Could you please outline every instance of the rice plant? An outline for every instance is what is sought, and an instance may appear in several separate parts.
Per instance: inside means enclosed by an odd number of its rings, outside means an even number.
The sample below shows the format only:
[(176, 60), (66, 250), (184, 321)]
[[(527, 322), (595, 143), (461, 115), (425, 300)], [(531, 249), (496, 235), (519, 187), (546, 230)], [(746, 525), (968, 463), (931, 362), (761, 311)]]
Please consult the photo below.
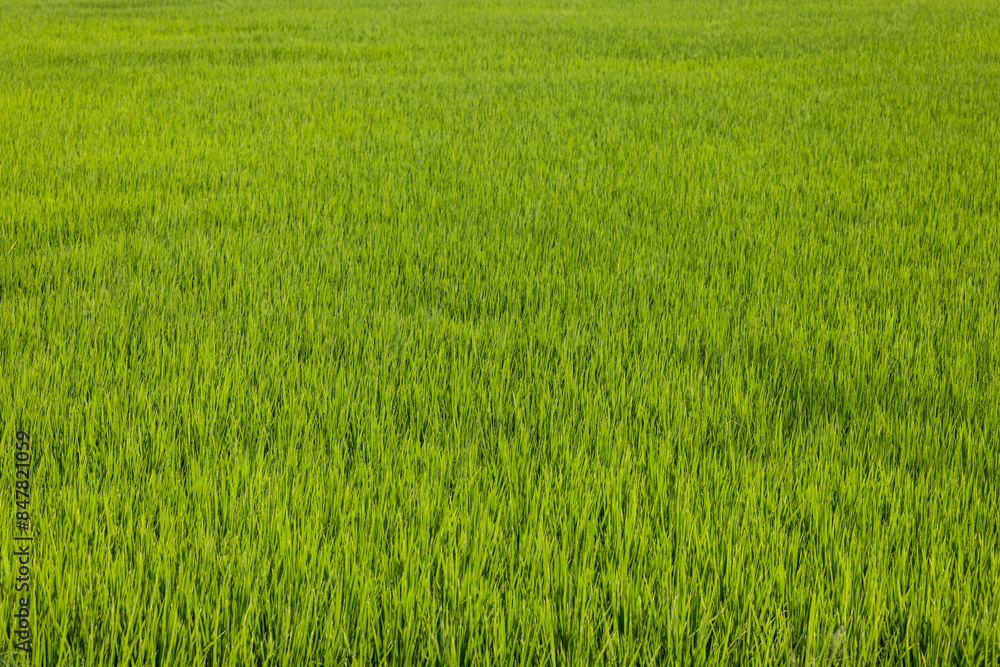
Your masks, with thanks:
[[(305, 0), (206, 2), (187, 0), (0, 0), (0, 431), (3, 489), (13, 489), (15, 433), (32, 434), (34, 665), (988, 665), (1000, 663), (1000, 104), (1000, 5), (990, 0), (635, 0)], [(13, 493), (7, 490), (0, 527), (0, 636), (12, 638), (16, 602)]]

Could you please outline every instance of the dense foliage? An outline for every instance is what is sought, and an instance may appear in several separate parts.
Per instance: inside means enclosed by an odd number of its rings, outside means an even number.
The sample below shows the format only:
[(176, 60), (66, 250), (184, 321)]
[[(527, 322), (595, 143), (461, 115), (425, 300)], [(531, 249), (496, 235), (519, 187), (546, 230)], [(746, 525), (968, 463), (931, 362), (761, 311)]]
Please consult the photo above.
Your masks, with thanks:
[[(13, 435), (25, 427), (34, 442), (35, 660), (38, 665), (577, 664), (997, 664), (1000, 660), (1000, 320), (1000, 5), (993, 0), (698, 1), (146, 2), (135, 0), (0, 1), (0, 424), (3, 489), (13, 487)], [(0, 563), (0, 631), (10, 636), (14, 565), (7, 547)], [(0, 523), (0, 543), (11, 546), (10, 502)]]

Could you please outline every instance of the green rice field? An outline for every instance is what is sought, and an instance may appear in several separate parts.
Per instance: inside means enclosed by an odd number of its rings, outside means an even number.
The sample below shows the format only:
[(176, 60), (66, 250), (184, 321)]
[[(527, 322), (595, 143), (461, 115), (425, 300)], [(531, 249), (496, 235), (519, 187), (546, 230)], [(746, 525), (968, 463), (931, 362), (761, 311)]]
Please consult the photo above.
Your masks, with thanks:
[[(1000, 4), (994, 0), (204, 0), (0, 0), (0, 666), (579, 665), (1000, 665)], [(19, 547), (29, 531), (31, 656), (17, 648)], [(17, 431), (30, 433), (30, 527), (15, 521)]]

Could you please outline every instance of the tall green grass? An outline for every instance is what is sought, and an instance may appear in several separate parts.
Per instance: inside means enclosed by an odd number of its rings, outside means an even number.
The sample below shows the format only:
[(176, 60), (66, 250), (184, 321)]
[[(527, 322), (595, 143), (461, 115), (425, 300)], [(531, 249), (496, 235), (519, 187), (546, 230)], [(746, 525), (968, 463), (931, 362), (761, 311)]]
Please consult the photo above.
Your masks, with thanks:
[[(985, 0), (566, 2), (177, 2), (0, 0), (0, 428), (3, 488), (12, 488), (14, 432), (30, 430), (34, 449), (34, 664), (51, 665), (992, 664), (1000, 663), (1000, 321), (1000, 4)], [(14, 601), (13, 500), (0, 523), (0, 635), (10, 636)]]

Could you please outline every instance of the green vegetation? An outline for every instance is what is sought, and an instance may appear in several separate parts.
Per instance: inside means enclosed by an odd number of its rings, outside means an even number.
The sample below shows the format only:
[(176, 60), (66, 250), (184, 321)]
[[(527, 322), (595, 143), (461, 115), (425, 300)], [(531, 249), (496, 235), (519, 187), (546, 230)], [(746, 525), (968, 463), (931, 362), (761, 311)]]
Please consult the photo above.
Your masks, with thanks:
[(776, 0), (194, 3), (127, 0), (0, 1), (0, 426), (4, 506), (0, 511), (0, 633), (10, 637), (14, 604), (13, 447), (19, 427), (33, 436), (35, 665), (82, 665), (959, 664), (1000, 664), (1000, 5), (994, 0)]

